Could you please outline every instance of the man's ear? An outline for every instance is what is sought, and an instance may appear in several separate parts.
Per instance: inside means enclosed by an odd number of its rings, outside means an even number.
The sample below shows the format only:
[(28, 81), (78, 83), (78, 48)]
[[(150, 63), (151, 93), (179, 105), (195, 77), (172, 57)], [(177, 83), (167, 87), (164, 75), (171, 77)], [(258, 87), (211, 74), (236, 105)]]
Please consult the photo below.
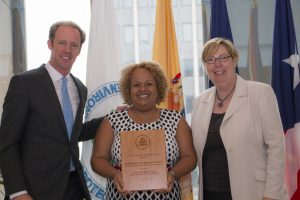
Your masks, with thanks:
[(48, 47), (51, 51), (53, 47), (52, 45), (52, 41), (50, 39), (47, 41)]

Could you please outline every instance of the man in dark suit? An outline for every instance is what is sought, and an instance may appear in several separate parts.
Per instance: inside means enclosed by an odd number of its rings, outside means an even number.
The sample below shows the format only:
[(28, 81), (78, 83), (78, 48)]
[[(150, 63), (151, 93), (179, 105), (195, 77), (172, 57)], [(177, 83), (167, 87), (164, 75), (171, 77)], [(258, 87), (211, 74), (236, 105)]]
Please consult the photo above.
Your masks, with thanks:
[[(36, 69), (14, 76), (11, 80), (5, 99), (3, 106), (3, 112), (0, 130), (0, 165), (3, 176), (6, 195), (15, 200), (69, 200), (90, 199), (90, 197), (84, 178), (81, 164), (79, 160), (79, 154), (78, 141), (83, 141), (93, 138), (97, 128), (103, 118), (99, 118), (83, 124), (83, 116), (84, 108), (87, 96), (87, 89), (80, 80), (73, 76), (70, 72), (72, 66), (80, 52), (83, 43), (85, 39), (85, 34), (78, 25), (72, 22), (57, 22), (51, 26), (49, 34), (48, 47), (52, 53), (49, 62)], [(64, 92), (62, 88), (64, 76), (67, 81), (67, 92), (71, 113), (71, 126), (67, 120), (64, 108), (65, 103)]]

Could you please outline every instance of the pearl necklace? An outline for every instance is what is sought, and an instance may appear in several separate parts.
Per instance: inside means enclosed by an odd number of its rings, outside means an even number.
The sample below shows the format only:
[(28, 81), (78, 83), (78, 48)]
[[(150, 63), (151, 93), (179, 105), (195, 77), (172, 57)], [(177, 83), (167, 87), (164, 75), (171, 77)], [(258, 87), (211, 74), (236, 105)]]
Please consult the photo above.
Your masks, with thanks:
[(218, 92), (216, 89), (216, 95), (217, 99), (219, 102), (217, 104), (219, 108), (222, 108), (223, 106), (224, 101), (231, 95), (235, 88), (235, 84), (234, 86), (230, 92), (223, 98), (220, 98), (218, 94)]

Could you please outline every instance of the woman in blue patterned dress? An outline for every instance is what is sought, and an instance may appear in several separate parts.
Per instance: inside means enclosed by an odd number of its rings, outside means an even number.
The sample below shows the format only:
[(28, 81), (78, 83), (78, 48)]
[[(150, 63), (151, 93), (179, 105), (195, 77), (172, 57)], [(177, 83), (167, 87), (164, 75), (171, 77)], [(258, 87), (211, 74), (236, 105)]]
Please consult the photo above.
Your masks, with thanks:
[[(113, 112), (107, 115), (97, 132), (95, 139), (91, 161), (92, 169), (100, 175), (107, 178), (106, 199), (111, 200), (180, 200), (180, 192), (178, 182), (178, 178), (191, 172), (196, 167), (196, 155), (193, 145), (191, 131), (185, 119), (181, 116), (179, 112), (158, 108), (157, 105), (164, 99), (167, 88), (167, 79), (162, 69), (158, 63), (152, 62), (141, 62), (143, 63), (128, 65), (122, 72), (122, 76), (120, 80), (120, 90), (125, 103), (129, 105), (129, 108), (120, 112)], [(167, 175), (167, 189), (163, 190), (136, 191), (130, 192), (123, 189), (124, 183), (122, 178), (121, 169), (120, 134), (122, 131), (153, 130), (156, 129), (164, 129), (165, 133), (166, 153), (168, 174)]]

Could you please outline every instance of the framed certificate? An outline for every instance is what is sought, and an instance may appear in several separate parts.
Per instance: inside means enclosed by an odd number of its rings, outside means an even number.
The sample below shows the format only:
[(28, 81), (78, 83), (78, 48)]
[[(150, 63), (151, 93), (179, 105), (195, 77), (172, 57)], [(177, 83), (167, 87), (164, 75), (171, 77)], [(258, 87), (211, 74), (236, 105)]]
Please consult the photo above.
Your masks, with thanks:
[(120, 133), (121, 139), (121, 152), (122, 174), (124, 185), (124, 190), (135, 191), (144, 190), (163, 189), (167, 189), (167, 169), (166, 160), (165, 137), (164, 130), (160, 129), (156, 130), (152, 130), (130, 131), (122, 132)]

